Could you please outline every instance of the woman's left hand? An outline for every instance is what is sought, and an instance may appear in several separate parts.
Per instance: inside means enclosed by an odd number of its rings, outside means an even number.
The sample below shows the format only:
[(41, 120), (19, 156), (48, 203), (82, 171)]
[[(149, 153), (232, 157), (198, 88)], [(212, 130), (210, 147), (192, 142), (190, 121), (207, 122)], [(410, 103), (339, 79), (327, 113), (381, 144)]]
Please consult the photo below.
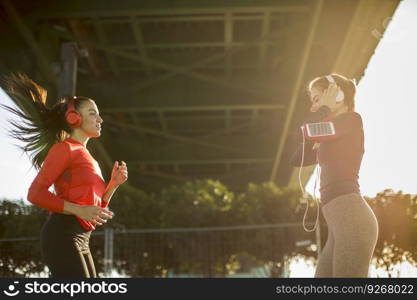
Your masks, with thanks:
[(111, 182), (112, 182), (117, 185), (119, 185), (123, 183), (127, 180), (128, 176), (128, 173), (126, 163), (123, 161), (122, 160), (120, 166), (118, 162), (119, 161), (115, 161), (112, 171), (111, 176)]

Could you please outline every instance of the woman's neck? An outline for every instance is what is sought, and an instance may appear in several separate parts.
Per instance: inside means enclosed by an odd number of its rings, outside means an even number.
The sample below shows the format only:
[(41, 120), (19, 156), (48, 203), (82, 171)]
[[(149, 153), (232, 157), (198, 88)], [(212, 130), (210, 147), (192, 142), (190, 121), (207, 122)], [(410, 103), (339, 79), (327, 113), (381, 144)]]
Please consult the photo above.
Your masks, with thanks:
[(89, 139), (84, 133), (78, 130), (74, 130), (72, 134), (71, 133), (70, 138), (84, 145), (85, 148)]
[(331, 113), (328, 118), (325, 119), (331, 119), (336, 117), (346, 112), (348, 112), (348, 107), (345, 105), (342, 106), (336, 110)]

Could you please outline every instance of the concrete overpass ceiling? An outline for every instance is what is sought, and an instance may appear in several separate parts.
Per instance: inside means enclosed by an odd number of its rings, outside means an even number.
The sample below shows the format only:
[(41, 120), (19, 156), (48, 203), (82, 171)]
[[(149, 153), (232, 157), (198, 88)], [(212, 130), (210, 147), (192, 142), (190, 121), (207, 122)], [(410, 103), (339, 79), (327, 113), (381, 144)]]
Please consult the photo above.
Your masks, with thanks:
[[(335, 71), (360, 80), (378, 41), (371, 33), (373, 29), (384, 32), (384, 20), (392, 15), (399, 1), (395, 0), (326, 0), (274, 1), (270, 0), (200, 1), (183, 0), (119, 1), (85, 0), (61, 1), (18, 1), (1, 0), (0, 10), (1, 55), (6, 58), (0, 64), (0, 72), (23, 71), (48, 88), (53, 102), (59, 70), (60, 48), (63, 42), (74, 41), (89, 53), (88, 57), (79, 59), (77, 94), (90, 96), (96, 100), (105, 120), (101, 142), (106, 151), (105, 157), (127, 161), (130, 167), (130, 183), (136, 187), (157, 189), (166, 184), (197, 178), (219, 179), (235, 187), (243, 186), (249, 181), (259, 182), (273, 180), (282, 185), (288, 184), (293, 170), (287, 163), (293, 148), (295, 131), (307, 110), (305, 84), (313, 77)], [(104, 164), (103, 153), (97, 150), (100, 162)]]

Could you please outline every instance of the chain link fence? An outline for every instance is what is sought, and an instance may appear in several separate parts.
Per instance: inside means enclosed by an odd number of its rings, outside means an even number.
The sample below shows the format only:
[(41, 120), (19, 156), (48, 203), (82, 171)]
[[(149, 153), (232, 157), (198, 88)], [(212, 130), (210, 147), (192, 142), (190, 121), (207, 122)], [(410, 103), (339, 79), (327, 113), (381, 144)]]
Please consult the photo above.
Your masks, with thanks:
[[(100, 277), (263, 277), (286, 277), (288, 273), (287, 263), (289, 258), (298, 254), (302, 254), (316, 257), (320, 247), (320, 231), (313, 233), (306, 233), (299, 222), (282, 224), (253, 225), (226, 227), (184, 228), (154, 229), (129, 229), (123, 230), (110, 228), (93, 232), (90, 241), (90, 245), (98, 272)], [(2, 277), (7, 277), (13, 272), (22, 276), (31, 276), (44, 277), (48, 276), (48, 270), (43, 265), (40, 255), (40, 247), (39, 238), (35, 237), (28, 238), (0, 239), (0, 272)], [(18, 268), (13, 260), (20, 261)]]

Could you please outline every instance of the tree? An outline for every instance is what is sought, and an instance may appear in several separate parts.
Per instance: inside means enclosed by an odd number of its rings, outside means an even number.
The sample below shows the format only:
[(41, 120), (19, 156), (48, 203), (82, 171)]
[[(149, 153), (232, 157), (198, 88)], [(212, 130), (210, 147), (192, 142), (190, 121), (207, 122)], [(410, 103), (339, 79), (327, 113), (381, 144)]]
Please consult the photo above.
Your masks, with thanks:
[(38, 238), (43, 223), (47, 216), (47, 212), (34, 206), (25, 205), (23, 201), (9, 201), (4, 199), (0, 201), (0, 237), (4, 239), (11, 238), (28, 237), (32, 238), (31, 240), (15, 242), (11, 241), (6, 241), (0, 242), (0, 273), (4, 276), (10, 277), (21, 276), (26, 273), (29, 274), (43, 271), (43, 266), (40, 254), (40, 248)]
[[(194, 274), (202, 276), (222, 276), (249, 269), (256, 265), (282, 265), (287, 258), (300, 254), (307, 256), (316, 256), (316, 252), (305, 246), (308, 241), (314, 239), (314, 234), (304, 232), (299, 224), (302, 220), (304, 204), (300, 202), (300, 193), (297, 189), (281, 188), (271, 183), (249, 184), (244, 192), (234, 193), (219, 181), (209, 180), (197, 180), (178, 185), (169, 186), (157, 193), (150, 194), (143, 192), (132, 193), (121, 190), (112, 201), (110, 207), (115, 213), (115, 218), (102, 227), (98, 227), (95, 233), (100, 233), (104, 228), (113, 227), (117, 233), (114, 238), (114, 265), (118, 271), (134, 277), (143, 276), (167, 276), (169, 272), (176, 274)], [(415, 263), (417, 252), (417, 196), (385, 190), (373, 198), (366, 198), (377, 217), (379, 224), (379, 237), (374, 257), (377, 265), (391, 272), (393, 265), (406, 259)], [(0, 204), (0, 238), (34, 237), (30, 241), (0, 242), (0, 271), (2, 276), (13, 277), (43, 271), (43, 262), (41, 261), (38, 237), (48, 212), (31, 205), (26, 205), (21, 201), (12, 201), (2, 200)], [(99, 271), (103, 261), (103, 235), (92, 235), (91, 246)], [(281, 223), (296, 225), (278, 229), (268, 225)], [(128, 229), (143, 229), (141, 233), (128, 233)], [(162, 228), (165, 232), (153, 232), (154, 228)], [(251, 225), (263, 225), (261, 229)], [(314, 213), (308, 219), (314, 219)], [(179, 230), (170, 231), (173, 227)], [(216, 229), (205, 230), (208, 227)]]
[[(117, 199), (113, 208), (118, 218), (118, 228), (128, 228), (126, 221), (134, 228), (147, 228), (140, 219), (143, 215), (139, 206), (145, 207), (154, 224), (153, 228), (196, 228), (285, 223), (299, 223), (302, 217), (299, 208), (300, 194), (298, 190), (277, 187), (274, 183), (249, 184), (247, 190), (237, 196), (219, 181), (209, 180), (197, 180), (169, 187), (156, 194), (141, 198), (142, 204), (135, 203), (132, 210), (118, 205)], [(135, 248), (131, 246), (118, 244), (126, 250), (118, 252), (117, 264), (121, 269), (126, 268), (131, 276), (162, 276), (169, 271), (176, 273), (201, 274), (212, 276), (223, 276), (236, 270), (236, 260), (251, 257), (259, 263), (278, 262), (282, 263), (285, 255), (289, 256), (298, 251), (310, 254), (313, 253), (296, 248), (296, 242), (300, 239), (307, 239), (312, 236), (304, 233), (299, 226), (292, 228), (277, 229), (225, 230), (220, 229), (216, 232), (198, 232), (162, 234), (143, 234)], [(128, 217), (133, 211), (137, 218), (135, 223), (133, 217)], [(210, 248), (210, 243), (218, 245)], [(128, 198), (135, 195), (123, 195)], [(157, 250), (153, 245), (159, 245)], [(130, 204), (135, 200), (128, 200)]]
[(394, 191), (388, 189), (378, 194), (373, 198), (366, 198), (377, 217), (379, 225), (379, 235), (375, 253), (374, 253), (376, 265), (384, 268), (391, 274), (393, 271), (393, 265), (406, 261), (416, 264), (417, 256), (417, 195), (413, 196), (409, 194), (404, 194), (400, 191), (395, 193)]

